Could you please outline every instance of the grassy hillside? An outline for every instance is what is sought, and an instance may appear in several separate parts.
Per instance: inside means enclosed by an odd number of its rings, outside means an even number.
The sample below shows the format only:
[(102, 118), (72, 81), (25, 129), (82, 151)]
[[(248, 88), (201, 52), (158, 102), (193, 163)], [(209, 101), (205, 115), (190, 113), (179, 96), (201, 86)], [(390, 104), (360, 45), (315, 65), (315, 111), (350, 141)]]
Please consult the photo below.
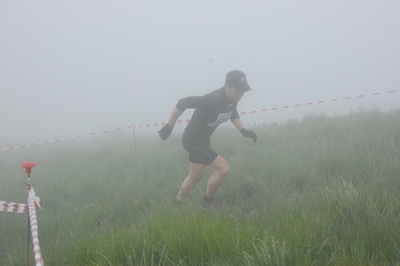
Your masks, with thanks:
[[(180, 137), (177, 133), (165, 142), (156, 137), (137, 135), (135, 144), (131, 134), (112, 133), (91, 139), (73, 140), (0, 153), (0, 200), (26, 202), (26, 176), (20, 165), (25, 160), (35, 161), (38, 166), (33, 169), (32, 180), (36, 193), (41, 199), (43, 210), (38, 210), (39, 235), (42, 252), (46, 265), (400, 265), (400, 181), (400, 110), (384, 113), (374, 110), (365, 110), (338, 117), (329, 117), (322, 114), (307, 115), (302, 121), (293, 120), (283, 124), (260, 124), (253, 127), (260, 138), (256, 144), (240, 135), (236, 130), (218, 129), (212, 140), (212, 146), (230, 163), (231, 172), (216, 196), (221, 207), (217, 212), (201, 212), (197, 204), (204, 194), (207, 178), (201, 181), (182, 207), (178, 208), (171, 203), (188, 171), (187, 155), (180, 143)], [(0, 265), (25, 265), (27, 249), (27, 215), (0, 212)]]

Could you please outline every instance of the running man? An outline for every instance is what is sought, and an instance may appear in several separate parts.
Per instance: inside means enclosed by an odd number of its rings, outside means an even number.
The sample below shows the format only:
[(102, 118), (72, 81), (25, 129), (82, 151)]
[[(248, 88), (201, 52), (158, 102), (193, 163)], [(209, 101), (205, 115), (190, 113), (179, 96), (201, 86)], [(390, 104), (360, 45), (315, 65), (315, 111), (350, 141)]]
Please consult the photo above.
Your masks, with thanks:
[(206, 167), (210, 166), (214, 171), (208, 181), (205, 195), (201, 206), (209, 206), (213, 204), (215, 198), (215, 194), (230, 170), (229, 165), (226, 160), (216, 153), (210, 146), (210, 137), (218, 126), (230, 119), (235, 126), (241, 133), (244, 136), (252, 139), (254, 143), (258, 140), (255, 132), (245, 129), (241, 121), (237, 108), (237, 104), (244, 95), (244, 93), (251, 90), (247, 82), (245, 74), (238, 70), (234, 70), (227, 73), (224, 86), (203, 96), (191, 96), (186, 98), (180, 99), (172, 111), (168, 121), (158, 132), (162, 140), (166, 140), (170, 135), (176, 122), (185, 110), (189, 108), (196, 108), (190, 121), (184, 131), (182, 138), (183, 147), (188, 151), (189, 155), (190, 173), (183, 182), (180, 190), (176, 198), (176, 203), (181, 203), (189, 194), (203, 177)]

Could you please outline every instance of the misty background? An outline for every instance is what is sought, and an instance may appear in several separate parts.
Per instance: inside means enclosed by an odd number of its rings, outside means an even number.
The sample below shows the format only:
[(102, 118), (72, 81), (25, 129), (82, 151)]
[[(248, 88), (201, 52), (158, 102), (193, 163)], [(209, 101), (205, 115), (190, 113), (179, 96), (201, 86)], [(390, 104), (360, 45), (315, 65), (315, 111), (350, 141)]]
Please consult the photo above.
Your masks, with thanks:
[[(0, 145), (24, 144), (112, 129), (125, 126), (167, 121), (172, 109), (179, 99), (191, 95), (202, 95), (223, 86), (226, 72), (238, 68), (246, 73), (248, 81), (253, 90), (245, 94), (238, 106), (239, 111), (247, 111), (400, 89), (400, 1), (278, 1), (149, 1), (0, 1)], [(331, 114), (344, 113), (362, 106), (378, 107), (384, 111), (400, 107), (400, 92), (304, 107), (241, 116), (244, 124), (275, 121), (302, 116), (307, 113), (321, 111)], [(191, 111), (187, 110), (181, 118), (190, 118)], [(156, 133), (160, 128), (154, 127), (146, 131)]]

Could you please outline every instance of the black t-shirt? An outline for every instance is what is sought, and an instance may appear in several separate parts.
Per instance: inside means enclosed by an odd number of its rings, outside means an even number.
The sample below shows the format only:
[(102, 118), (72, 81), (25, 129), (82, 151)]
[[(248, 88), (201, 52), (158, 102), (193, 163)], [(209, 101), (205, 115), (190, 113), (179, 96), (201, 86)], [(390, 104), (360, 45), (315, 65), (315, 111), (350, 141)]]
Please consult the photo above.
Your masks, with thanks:
[(192, 96), (185, 98), (179, 100), (176, 106), (179, 111), (183, 112), (189, 108), (195, 108), (192, 118), (185, 129), (185, 133), (203, 139), (208, 139), (219, 125), (225, 122), (229, 119), (232, 121), (240, 117), (237, 110), (237, 102), (233, 102), (228, 99), (224, 87), (223, 87), (202, 96)]

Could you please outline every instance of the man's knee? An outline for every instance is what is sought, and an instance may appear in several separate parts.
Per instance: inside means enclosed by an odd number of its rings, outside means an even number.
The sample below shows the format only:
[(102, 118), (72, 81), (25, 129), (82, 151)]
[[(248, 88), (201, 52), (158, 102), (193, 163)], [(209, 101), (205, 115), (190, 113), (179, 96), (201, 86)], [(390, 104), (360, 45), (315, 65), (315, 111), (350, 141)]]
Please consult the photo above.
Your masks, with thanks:
[(230, 168), (228, 164), (227, 164), (223, 166), (219, 169), (218, 168), (218, 172), (221, 176), (225, 177), (229, 174), (230, 170)]
[(221, 157), (219, 155), (211, 164), (210, 166), (215, 170), (213, 171), (217, 173), (221, 176), (224, 177), (228, 175), (230, 170), (229, 164)]

